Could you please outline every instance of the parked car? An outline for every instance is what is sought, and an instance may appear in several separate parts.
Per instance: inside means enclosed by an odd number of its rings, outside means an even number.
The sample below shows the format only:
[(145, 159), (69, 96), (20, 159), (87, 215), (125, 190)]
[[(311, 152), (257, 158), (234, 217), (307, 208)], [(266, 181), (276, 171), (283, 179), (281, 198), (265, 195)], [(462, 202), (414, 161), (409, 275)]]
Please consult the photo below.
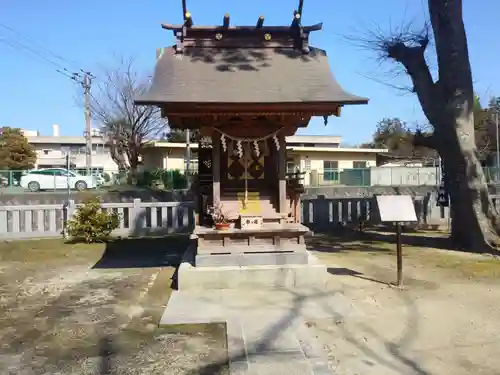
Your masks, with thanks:
[(67, 189), (68, 187), (72, 189), (83, 190), (97, 187), (96, 177), (92, 176), (84, 176), (69, 170), (61, 168), (52, 168), (48, 169), (41, 169), (29, 171), (20, 178), (20, 186), (31, 191), (48, 190)]
[(105, 181), (103, 175), (99, 173), (98, 173), (94, 175), (98, 187), (103, 185)]
[(13, 177), (10, 177), (11, 179), (9, 183), (9, 177), (0, 175), (0, 187), (18, 186), (19, 184), (19, 180)]

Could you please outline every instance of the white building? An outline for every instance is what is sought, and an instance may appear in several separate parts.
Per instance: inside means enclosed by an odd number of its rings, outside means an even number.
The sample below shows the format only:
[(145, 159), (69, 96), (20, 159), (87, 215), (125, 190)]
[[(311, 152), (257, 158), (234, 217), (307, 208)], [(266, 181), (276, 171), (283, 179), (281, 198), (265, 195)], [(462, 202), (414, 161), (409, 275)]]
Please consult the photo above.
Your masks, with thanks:
[[(55, 123), (52, 127), (52, 136), (42, 136), (38, 131), (26, 130), (22, 131), (30, 144), (34, 146), (37, 154), (36, 168), (62, 167), (66, 165), (66, 156), (69, 151), (72, 168), (84, 170), (86, 167), (86, 141), (84, 136), (60, 136), (60, 126)], [(101, 172), (113, 173), (118, 171), (118, 167), (111, 157), (109, 149), (98, 129), (93, 129), (92, 133), (92, 169)]]

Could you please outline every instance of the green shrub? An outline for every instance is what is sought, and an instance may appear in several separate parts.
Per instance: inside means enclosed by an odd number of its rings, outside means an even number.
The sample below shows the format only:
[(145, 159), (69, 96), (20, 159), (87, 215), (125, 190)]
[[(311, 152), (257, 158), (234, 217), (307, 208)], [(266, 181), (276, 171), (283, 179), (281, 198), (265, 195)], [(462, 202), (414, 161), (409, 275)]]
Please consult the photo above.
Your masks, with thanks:
[(97, 197), (86, 201), (83, 205), (78, 206), (72, 218), (67, 222), (66, 227), (68, 235), (73, 238), (79, 240), (89, 243), (103, 240), (109, 237), (112, 231), (118, 228), (120, 224), (120, 215), (115, 212), (107, 212), (102, 209), (100, 199)]
[(179, 170), (173, 170), (168, 172), (170, 172), (169, 178), (171, 183), (169, 187), (169, 189), (185, 189), (187, 185), (186, 176)]

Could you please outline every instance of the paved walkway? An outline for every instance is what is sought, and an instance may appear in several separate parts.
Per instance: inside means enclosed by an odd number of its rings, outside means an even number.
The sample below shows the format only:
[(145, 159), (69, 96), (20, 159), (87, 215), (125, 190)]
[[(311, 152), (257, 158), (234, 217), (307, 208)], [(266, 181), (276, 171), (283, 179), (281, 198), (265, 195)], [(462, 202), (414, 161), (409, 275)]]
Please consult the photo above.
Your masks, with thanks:
[(299, 375), (329, 375), (334, 373), (328, 366), (327, 360), (321, 344), (309, 331), (306, 322), (310, 319), (332, 319), (333, 325), (336, 318), (350, 313), (350, 301), (340, 293), (308, 290), (299, 291), (295, 290), (249, 292), (233, 290), (222, 290), (206, 292), (174, 292), (160, 322), (161, 325), (174, 324), (212, 323), (219, 322), (226, 323), (231, 375)]

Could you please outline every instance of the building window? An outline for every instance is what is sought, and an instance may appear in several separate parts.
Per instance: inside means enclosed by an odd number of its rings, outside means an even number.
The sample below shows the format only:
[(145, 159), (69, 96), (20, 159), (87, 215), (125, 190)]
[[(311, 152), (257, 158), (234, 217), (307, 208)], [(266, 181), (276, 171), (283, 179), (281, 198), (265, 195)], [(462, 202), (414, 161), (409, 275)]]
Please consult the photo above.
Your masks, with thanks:
[[(198, 154), (196, 151), (190, 150), (190, 156), (189, 171), (192, 173), (197, 173), (198, 171)], [(187, 169), (187, 162), (185, 159), (185, 169)]]
[(93, 144), (92, 147), (93, 154), (105, 154), (105, 145), (103, 144)]
[(353, 164), (353, 168), (356, 169), (366, 169), (367, 167), (367, 162), (365, 161), (354, 161)]
[(49, 155), (49, 154), (51, 150), (45, 149), (43, 151), (44, 155)]
[[(91, 170), (91, 175), (95, 176), (98, 175), (102, 175), (104, 172), (104, 168), (102, 167), (97, 167), (93, 166)], [(82, 176), (86, 176), (87, 175), (87, 171), (86, 168), (80, 167), (73, 169), (75, 170), (73, 171)]]
[(306, 158), (304, 162), (304, 167), (305, 171), (311, 171), (311, 160), (308, 158)]
[(295, 173), (297, 168), (296, 169), (295, 162), (291, 161), (287, 161), (286, 166), (286, 172), (287, 174), (291, 174)]
[(323, 161), (323, 179), (326, 181), (337, 181), (339, 180), (338, 161)]

